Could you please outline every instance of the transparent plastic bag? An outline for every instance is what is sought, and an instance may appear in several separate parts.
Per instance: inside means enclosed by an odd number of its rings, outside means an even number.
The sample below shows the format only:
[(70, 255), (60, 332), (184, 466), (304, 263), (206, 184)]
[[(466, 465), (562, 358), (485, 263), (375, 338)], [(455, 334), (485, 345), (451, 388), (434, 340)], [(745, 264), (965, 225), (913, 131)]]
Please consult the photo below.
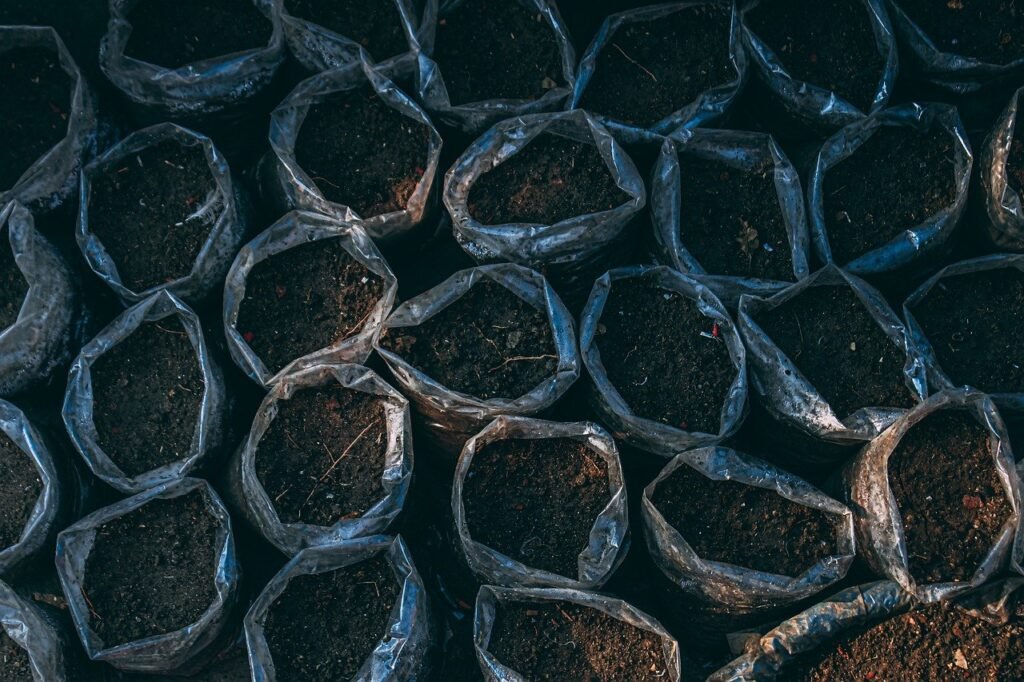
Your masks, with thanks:
[(1017, 138), (1017, 121), (1020, 101), (1024, 88), (1020, 88), (1014, 93), (985, 141), (980, 158), (981, 183), (988, 220), (987, 231), (992, 242), (999, 248), (1019, 251), (1024, 250), (1024, 205), (1020, 192), (1009, 182), (1007, 165), (1012, 146)]
[(84, 682), (88, 679), (77, 651), (77, 643), (71, 639), (54, 617), (35, 604), (21, 597), (7, 584), (0, 582), (0, 629), (18, 646), (25, 650), (28, 655), (32, 678), (40, 682)]

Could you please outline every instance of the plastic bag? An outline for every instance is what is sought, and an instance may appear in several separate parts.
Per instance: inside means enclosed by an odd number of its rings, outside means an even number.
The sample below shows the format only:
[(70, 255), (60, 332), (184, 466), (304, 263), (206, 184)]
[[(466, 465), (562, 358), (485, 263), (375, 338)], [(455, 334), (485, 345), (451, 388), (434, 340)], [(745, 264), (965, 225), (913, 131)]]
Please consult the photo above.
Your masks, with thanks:
[[(361, 222), (349, 223), (327, 215), (296, 211), (287, 214), (243, 247), (236, 257), (226, 278), (223, 305), (223, 321), (229, 351), (233, 360), (252, 380), (269, 387), (279, 376), (318, 364), (347, 363), (361, 364), (368, 358), (380, 333), (384, 319), (392, 309), (397, 292), (397, 279), (375, 245), (363, 230)], [(383, 280), (384, 292), (359, 332), (332, 345), (294, 360), (276, 374), (272, 373), (250, 347), (237, 327), (239, 312), (245, 297), (247, 278), (256, 264), (284, 251), (308, 243), (333, 238), (340, 239), (344, 250), (358, 263)]]
[[(618, 452), (613, 439), (602, 427), (590, 422), (564, 423), (525, 418), (500, 416), (466, 443), (458, 462), (452, 494), (452, 507), (460, 542), (469, 567), (480, 576), (482, 582), (513, 587), (555, 587), (586, 590), (599, 589), (608, 579), (625, 558), (628, 541), (628, 520), (625, 484)], [(583, 442), (603, 459), (607, 466), (611, 501), (594, 521), (587, 548), (578, 556), (578, 575), (573, 578), (528, 566), (471, 538), (463, 502), (463, 487), (475, 454), (493, 442), (511, 439), (545, 439), (550, 438), (569, 438)]]
[(1017, 139), (1016, 132), (1019, 102), (1024, 88), (1020, 88), (1013, 95), (987, 138), (981, 153), (981, 182), (987, 215), (989, 220), (987, 227), (989, 237), (998, 248), (1024, 251), (1024, 208), (1019, 190), (1010, 184), (1007, 174), (1007, 165), (1013, 143)]
[(848, 272), (862, 276), (891, 271), (907, 265), (933, 252), (946, 242), (958, 224), (966, 206), (973, 162), (973, 156), (966, 132), (955, 107), (935, 103), (923, 105), (910, 104), (884, 110), (850, 124), (826, 141), (818, 155), (808, 188), (808, 206), (812, 239), (820, 262), (833, 262), (827, 232), (824, 200), (825, 180), (829, 170), (853, 154), (882, 126), (905, 127), (922, 132), (937, 126), (954, 137), (954, 153), (956, 184), (956, 197), (953, 203), (930, 217), (920, 224), (907, 229), (884, 245), (862, 254), (849, 263), (838, 263)]
[(928, 396), (925, 359), (897, 315), (890, 309), (883, 296), (865, 282), (829, 264), (806, 279), (767, 299), (745, 296), (741, 298), (737, 323), (750, 359), (752, 382), (771, 413), (811, 435), (831, 441), (843, 443), (868, 441), (877, 436), (907, 411), (901, 408), (865, 407), (849, 415), (838, 415), (818, 391), (802, 374), (793, 361), (784, 354), (756, 323), (755, 318), (762, 313), (780, 306), (809, 288), (817, 286), (849, 286), (873, 319), (906, 357), (903, 369), (904, 383), (918, 402)]
[[(226, 435), (229, 400), (222, 372), (207, 343), (199, 317), (179, 299), (167, 291), (159, 291), (121, 314), (85, 346), (74, 362), (69, 374), (62, 415), (70, 439), (94, 475), (122, 493), (131, 494), (185, 477), (218, 454)], [(93, 418), (94, 409), (91, 368), (102, 355), (128, 337), (145, 323), (154, 322), (173, 316), (177, 317), (195, 351), (204, 384), (203, 396), (189, 454), (182, 459), (135, 476), (127, 475), (103, 449)]]
[(624, 601), (604, 595), (570, 589), (535, 589), (482, 586), (477, 596), (474, 617), (474, 643), (478, 660), (487, 682), (525, 682), (525, 676), (503, 665), (489, 650), (490, 642), (499, 605), (513, 603), (535, 603), (566, 602), (593, 609), (640, 629), (653, 633), (662, 639), (664, 659), (667, 665), (665, 682), (678, 682), (682, 677), (679, 644), (657, 621)]
[[(611, 270), (596, 281), (581, 318), (580, 346), (583, 362), (592, 380), (592, 401), (601, 421), (608, 426), (616, 437), (633, 446), (663, 457), (672, 457), (684, 450), (717, 443), (732, 435), (739, 429), (745, 413), (748, 391), (745, 349), (734, 324), (724, 306), (706, 286), (687, 276), (665, 266), (630, 266)], [(692, 432), (635, 414), (608, 378), (596, 341), (598, 327), (611, 289), (615, 282), (627, 279), (641, 279), (694, 301), (702, 314), (716, 322), (737, 372), (722, 407), (719, 432), (715, 434)]]
[[(377, 536), (330, 546), (307, 548), (295, 556), (266, 586), (245, 617), (245, 633), (254, 680), (274, 682), (278, 679), (264, 632), (264, 626), (269, 609), (281, 596), (292, 579), (298, 576), (328, 573), (384, 554), (401, 585), (400, 598), (393, 606), (387, 629), (371, 655), (362, 664), (354, 680), (393, 681), (417, 680), (423, 672), (424, 660), (433, 640), (432, 623), (425, 586), (401, 537)], [(340, 619), (346, 614), (338, 613)]]
[(663, 143), (652, 174), (650, 208), (657, 254), (660, 261), (696, 279), (706, 286), (727, 305), (735, 307), (742, 294), (766, 296), (776, 293), (792, 283), (745, 277), (738, 277), (707, 272), (697, 258), (686, 248), (681, 213), (682, 185), (686, 180), (680, 176), (679, 152), (699, 158), (711, 160), (746, 172), (771, 163), (780, 208), (788, 235), (793, 269), (793, 281), (801, 280), (809, 275), (809, 239), (805, 206), (798, 173), (771, 136), (765, 134), (720, 130), (696, 129), (679, 131)]
[[(249, 216), (240, 187), (234, 180), (226, 161), (206, 136), (170, 123), (164, 123), (135, 132), (87, 166), (82, 173), (76, 237), (83, 254), (94, 272), (126, 302), (135, 304), (159, 290), (166, 290), (187, 301), (196, 301), (211, 293), (222, 281), (245, 235)], [(93, 178), (108, 174), (136, 154), (168, 141), (187, 147), (200, 146), (204, 149), (216, 190), (203, 199), (203, 203), (190, 217), (213, 214), (213, 224), (191, 271), (184, 277), (137, 292), (122, 284), (116, 264), (90, 226), (89, 205)]]
[(77, 644), (69, 638), (53, 616), (29, 601), (21, 597), (7, 584), (0, 582), (0, 627), (12, 641), (28, 654), (33, 679), (42, 682), (71, 682), (88, 679), (77, 651)]
[[(125, 671), (159, 673), (179, 670), (203, 656), (230, 623), (231, 616), (239, 596), (240, 568), (236, 556), (230, 517), (225, 507), (208, 482), (198, 479), (186, 478), (158, 486), (99, 510), (83, 518), (58, 536), (56, 559), (57, 572), (79, 637), (89, 658)], [(173, 499), (198, 490), (202, 494), (209, 512), (220, 524), (217, 534), (217, 563), (214, 579), (217, 597), (198, 621), (180, 630), (106, 648), (90, 625), (92, 613), (83, 590), (87, 560), (93, 546), (98, 528), (157, 499)]]

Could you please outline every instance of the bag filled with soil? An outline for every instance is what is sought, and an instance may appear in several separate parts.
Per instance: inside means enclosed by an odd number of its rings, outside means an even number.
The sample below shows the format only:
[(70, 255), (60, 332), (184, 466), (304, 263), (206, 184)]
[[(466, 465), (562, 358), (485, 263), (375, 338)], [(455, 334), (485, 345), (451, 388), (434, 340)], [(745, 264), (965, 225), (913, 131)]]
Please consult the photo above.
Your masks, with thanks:
[(345, 68), (313, 76), (299, 84), (271, 115), (270, 134), (271, 153), (265, 158), (261, 172), (264, 191), (282, 210), (297, 209), (332, 215), (347, 221), (361, 219), (363, 228), (374, 239), (389, 239), (406, 233), (422, 223), (430, 214), (436, 200), (434, 184), (443, 142), (426, 113), (388, 78), (396, 77), (396, 70), (380, 71), (365, 60)]
[(281, 377), (265, 397), (253, 421), (252, 427), (236, 456), (231, 472), (247, 518), (266, 539), (290, 556), (307, 547), (326, 545), (385, 532), (404, 508), (413, 471), (412, 437), (408, 401), (371, 370), (359, 365), (318, 365)]
[(83, 347), (70, 370), (62, 414), (70, 439), (93, 474), (122, 493), (131, 494), (186, 476), (219, 458), (226, 434), (230, 401), (220, 367), (206, 339), (199, 317), (174, 295), (162, 290), (125, 311)]
[(479, 133), (499, 121), (524, 115), (561, 109), (571, 94), (575, 81), (576, 54), (554, 0), (513, 0), (497, 3), (484, 0), (439, 0), (437, 20), (433, 29), (423, 40), (418, 58), (416, 83), (419, 97), (426, 109), (447, 125), (469, 134)]
[(266, 586), (245, 617), (245, 635), (254, 678), (271, 682), (335, 682), (339, 680), (417, 680), (423, 673), (424, 661), (433, 637), (426, 589), (403, 539), (377, 536), (330, 546), (307, 548), (294, 557)]
[(1024, 251), (1024, 166), (1024, 131), (1018, 136), (1016, 127), (1020, 102), (1024, 87), (1015, 92), (985, 141), (980, 160), (981, 184), (988, 221), (986, 226), (989, 237), (998, 248), (1019, 251)]
[(973, 158), (966, 131), (955, 108), (945, 104), (910, 104), (883, 111), (850, 124), (825, 142), (817, 158), (808, 189), (808, 206), (812, 239), (821, 262), (834, 262), (847, 271), (860, 276), (892, 271), (922, 260), (942, 247), (958, 225), (967, 202)]
[(990, 397), (971, 390), (940, 391), (904, 416), (861, 451), (844, 473), (845, 485), (856, 520), (858, 546), (874, 573), (894, 580), (921, 600), (930, 601), (946, 598), (984, 583), (1006, 569), (1017, 539), (1021, 500), (1020, 485), (1005, 426)]
[(500, 417), (466, 443), (458, 462), (452, 496), (452, 506), (461, 546), (470, 567), (484, 583), (518, 587), (558, 587), (574, 589), (600, 589), (624, 559), (629, 542), (625, 483), (615, 442), (599, 425), (587, 422), (565, 423), (513, 417)]
[(242, 248), (231, 267), (225, 283), (223, 316), (229, 351), (236, 364), (253, 380), (268, 387), (279, 376), (318, 364), (363, 363), (370, 354), (384, 320), (393, 307), (398, 281), (360, 223), (341, 222), (334, 217), (303, 212), (290, 212)]
[(569, 589), (520, 589), (484, 586), (477, 596), (474, 617), (474, 644), (484, 679), (490, 682), (516, 682), (545, 679), (572, 680), (601, 680), (605, 682), (678, 682), (682, 677), (679, 644), (657, 621), (624, 601), (599, 594)]
[(844, 443), (869, 441), (927, 395), (925, 359), (902, 323), (876, 289), (832, 264), (770, 298), (742, 296), (737, 321), (750, 361), (752, 382), (771, 414), (818, 438)]
[(90, 268), (126, 302), (135, 303), (162, 289), (188, 301), (200, 300), (219, 287), (246, 233), (248, 218), (247, 203), (225, 160), (208, 137), (167, 122), (135, 132), (83, 169), (76, 238)]
[(757, 74), (769, 92), (790, 115), (818, 130), (839, 128), (886, 107), (895, 85), (898, 69), (897, 45), (884, 0), (744, 0), (741, 18), (744, 41)]
[(683, 128), (689, 129), (714, 123), (729, 110), (747, 78), (747, 57), (743, 48), (736, 2), (690, 1), (665, 3), (620, 12), (607, 18), (582, 57), (570, 105), (572, 109), (581, 108), (589, 111), (619, 139), (627, 143), (649, 142)]
[(207, 656), (230, 621), (238, 597), (240, 577), (229, 514), (209, 484), (199, 479), (187, 478), (153, 488), (90, 514), (58, 535), (56, 567), (78, 635), (90, 659), (127, 671), (157, 673), (185, 670)]
[(748, 388), (745, 350), (733, 323), (721, 301), (704, 285), (665, 266), (632, 266), (613, 270), (597, 279), (581, 318), (580, 346), (583, 362), (591, 378), (591, 400), (602, 422), (609, 427), (616, 438), (641, 449), (665, 457), (672, 457), (683, 450), (719, 442), (737, 431), (745, 413)]
[(570, 314), (542, 274), (507, 262), (461, 270), (434, 288), (401, 304), (384, 323), (384, 331), (375, 347), (388, 366), (426, 428), (426, 434), (451, 461), (452, 468), (465, 442), (499, 415), (537, 417), (559, 400), (578, 378), (580, 369), (575, 330)]
[(90, 679), (79, 651), (78, 643), (56, 615), (20, 596), (7, 584), (0, 581), (0, 661), (4, 681), (9, 682), (86, 682)]
[(809, 239), (804, 201), (798, 173), (770, 135), (733, 131), (696, 129), (683, 131), (663, 143), (652, 174), (650, 206), (657, 256), (664, 263), (701, 281), (728, 306), (735, 307), (741, 294), (770, 295), (809, 275)]

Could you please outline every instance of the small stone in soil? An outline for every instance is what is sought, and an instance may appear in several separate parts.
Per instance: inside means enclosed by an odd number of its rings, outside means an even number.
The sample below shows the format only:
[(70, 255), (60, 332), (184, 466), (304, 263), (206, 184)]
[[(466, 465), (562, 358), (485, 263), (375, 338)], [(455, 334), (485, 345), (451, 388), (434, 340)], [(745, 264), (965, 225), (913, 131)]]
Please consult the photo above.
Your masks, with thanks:
[(4, 433), (0, 432), (0, 550), (11, 547), (20, 540), (26, 524), (38, 500), (43, 488), (39, 473), (29, 455)]
[(18, 266), (9, 239), (9, 230), (0, 228), (0, 330), (6, 329), (16, 322), (29, 289), (28, 283)]
[(394, 0), (379, 0), (371, 2), (364, 0), (286, 0), (284, 6), (290, 15), (307, 20), (356, 42), (364, 48), (379, 62), (409, 51), (410, 47), (402, 26), (402, 21)]

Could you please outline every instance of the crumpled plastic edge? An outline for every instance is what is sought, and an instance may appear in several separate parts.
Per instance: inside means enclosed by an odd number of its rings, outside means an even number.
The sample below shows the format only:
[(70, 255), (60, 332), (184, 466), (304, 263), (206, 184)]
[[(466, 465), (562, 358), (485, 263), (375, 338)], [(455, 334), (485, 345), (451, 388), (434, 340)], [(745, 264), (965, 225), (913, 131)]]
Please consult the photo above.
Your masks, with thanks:
[(1020, 193), (1010, 183), (1007, 176), (1007, 163), (1015, 138), (1020, 99), (1024, 91), (1023, 87), (1015, 91), (987, 138), (981, 151), (980, 176), (986, 211), (989, 221), (987, 229), (990, 238), (998, 247), (1015, 250), (1024, 250), (1024, 206)]

